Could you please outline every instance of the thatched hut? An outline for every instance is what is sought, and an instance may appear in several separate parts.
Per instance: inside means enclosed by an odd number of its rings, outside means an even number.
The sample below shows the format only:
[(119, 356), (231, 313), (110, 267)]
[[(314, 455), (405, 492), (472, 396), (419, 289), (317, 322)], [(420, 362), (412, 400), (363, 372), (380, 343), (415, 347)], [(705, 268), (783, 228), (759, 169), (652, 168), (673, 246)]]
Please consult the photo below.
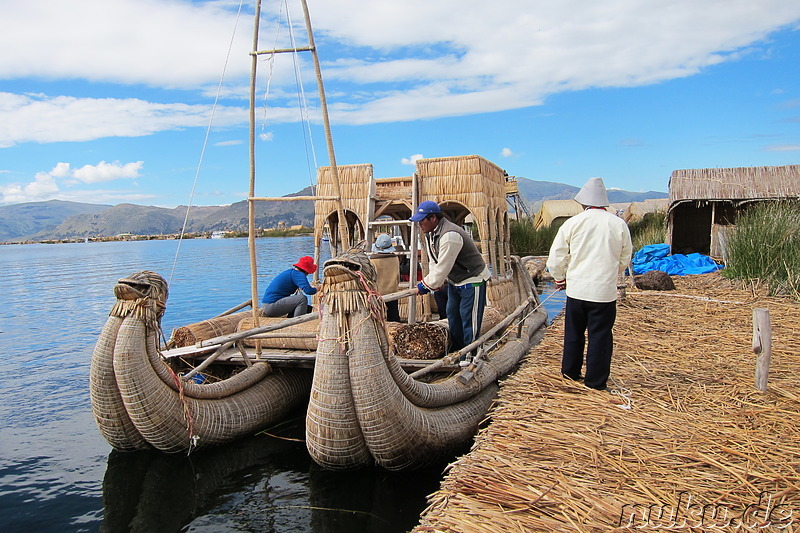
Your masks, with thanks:
[(572, 199), (564, 200), (547, 200), (543, 202), (534, 219), (534, 226), (536, 230), (543, 227), (559, 226), (569, 218), (581, 212), (583, 209), (579, 203)]
[[(534, 228), (539, 229), (545, 227), (559, 227), (569, 218), (583, 211), (583, 206), (573, 199), (566, 199), (562, 200), (548, 200), (544, 201), (534, 217)], [(615, 214), (620, 207), (620, 204), (613, 204), (605, 209)]]
[(671, 175), (669, 187), (668, 230), (667, 241), (671, 246), (672, 253), (685, 253), (696, 252), (721, 258), (724, 247), (725, 234), (735, 223), (740, 212), (754, 202), (787, 200), (800, 198), (800, 165), (781, 166), (675, 170)]
[(623, 211), (621, 217), (628, 223), (636, 222), (642, 220), (647, 213), (660, 213), (665, 214), (669, 205), (669, 198), (657, 198), (655, 199), (648, 199), (636, 202), (631, 202)]

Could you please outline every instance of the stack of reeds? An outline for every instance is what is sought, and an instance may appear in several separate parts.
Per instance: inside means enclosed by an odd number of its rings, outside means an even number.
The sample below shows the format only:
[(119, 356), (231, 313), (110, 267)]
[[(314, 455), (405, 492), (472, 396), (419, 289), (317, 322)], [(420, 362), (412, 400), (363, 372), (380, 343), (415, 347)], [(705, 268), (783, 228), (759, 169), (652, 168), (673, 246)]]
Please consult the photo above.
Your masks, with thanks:
[(244, 311), (191, 324), (177, 328), (173, 331), (169, 342), (169, 346), (174, 347), (180, 347), (191, 346), (202, 340), (206, 340), (220, 336), (227, 335), (236, 332), (240, 322), (247, 317), (252, 315), (252, 311)]
[[(796, 385), (800, 369), (800, 304), (791, 300), (765, 297), (765, 293), (738, 286), (716, 274), (674, 278), (677, 291), (661, 292), (628, 291), (628, 298), (618, 306), (610, 391), (595, 391), (559, 376), (564, 321), (558, 319), (518, 371), (504, 383), (487, 428), (480, 433), (471, 452), (453, 465), (439, 492), (432, 495), (417, 531), (499, 532), (512, 531), (569, 531), (586, 532), (673, 529), (684, 531), (796, 531), (800, 515), (800, 394)], [(770, 308), (773, 329), (772, 362), (767, 393), (754, 389), (755, 356), (752, 349), (752, 309)]]

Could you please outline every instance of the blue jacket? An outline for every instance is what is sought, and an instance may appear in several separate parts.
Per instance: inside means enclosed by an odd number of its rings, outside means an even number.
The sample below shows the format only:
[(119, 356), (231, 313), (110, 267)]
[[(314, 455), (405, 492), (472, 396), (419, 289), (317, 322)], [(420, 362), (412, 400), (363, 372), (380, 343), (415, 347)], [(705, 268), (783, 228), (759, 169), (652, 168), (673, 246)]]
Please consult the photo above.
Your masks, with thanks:
[(294, 293), (299, 287), (306, 295), (311, 295), (316, 294), (317, 289), (311, 286), (307, 278), (307, 274), (294, 267), (292, 267), (276, 276), (269, 285), (264, 293), (261, 303), (273, 303), (281, 299)]

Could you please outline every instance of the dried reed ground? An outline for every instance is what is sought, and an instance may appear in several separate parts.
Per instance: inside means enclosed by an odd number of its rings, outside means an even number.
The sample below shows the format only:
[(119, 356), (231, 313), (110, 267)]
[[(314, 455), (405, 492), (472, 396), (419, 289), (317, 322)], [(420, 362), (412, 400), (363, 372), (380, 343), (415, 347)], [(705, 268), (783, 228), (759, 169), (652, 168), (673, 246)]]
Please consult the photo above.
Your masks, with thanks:
[[(800, 303), (764, 296), (763, 291), (745, 289), (715, 274), (674, 278), (677, 290), (663, 293), (628, 290), (628, 298), (618, 306), (611, 388), (629, 392), (628, 400), (612, 393), (594, 391), (559, 377), (563, 319), (557, 319), (517, 372), (505, 381), (487, 426), (478, 436), (471, 452), (454, 463), (415, 531), (497, 532), (512, 531), (614, 531), (679, 529), (697, 531), (800, 531), (800, 365)], [(767, 394), (754, 387), (756, 357), (752, 349), (752, 309), (768, 307), (773, 328), (772, 360)], [(620, 524), (621, 513), (635, 505), (654, 505), (649, 524), (642, 519)], [(754, 523), (765, 513), (767, 498), (780, 507), (773, 512), (773, 525), (760, 530)], [(747, 506), (761, 514), (748, 516), (744, 525), (730, 518), (740, 517)], [(676, 296), (688, 295), (743, 303), (720, 303)], [(700, 516), (701, 504), (718, 513), (717, 518)], [(656, 512), (661, 505), (665, 512), (660, 522)], [(619, 407), (630, 400), (631, 410)]]

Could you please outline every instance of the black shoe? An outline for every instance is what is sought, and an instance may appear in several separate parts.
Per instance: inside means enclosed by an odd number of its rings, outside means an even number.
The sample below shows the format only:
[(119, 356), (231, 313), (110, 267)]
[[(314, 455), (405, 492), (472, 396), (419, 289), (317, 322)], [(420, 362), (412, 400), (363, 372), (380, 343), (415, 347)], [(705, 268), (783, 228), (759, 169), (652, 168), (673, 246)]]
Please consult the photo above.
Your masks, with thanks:
[(578, 377), (574, 377), (564, 373), (562, 373), (562, 377), (569, 379), (573, 381), (583, 381), (583, 376), (581, 375), (576, 376)]

